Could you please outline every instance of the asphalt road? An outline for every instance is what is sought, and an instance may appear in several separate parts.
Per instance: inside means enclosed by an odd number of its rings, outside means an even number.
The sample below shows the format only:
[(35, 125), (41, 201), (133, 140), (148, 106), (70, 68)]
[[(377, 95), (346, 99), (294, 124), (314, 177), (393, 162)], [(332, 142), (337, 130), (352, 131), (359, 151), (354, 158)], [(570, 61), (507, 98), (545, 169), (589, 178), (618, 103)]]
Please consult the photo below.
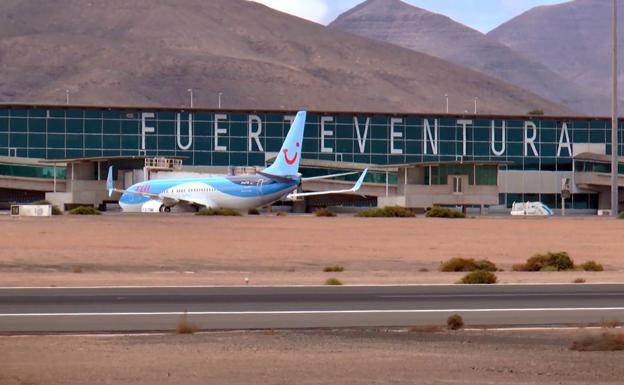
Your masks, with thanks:
[(404, 326), (444, 324), (449, 315), (459, 313), (467, 325), (532, 326), (596, 323), (606, 320), (624, 320), (624, 284), (571, 285), (452, 285), (435, 286), (257, 287), (84, 288), (0, 288), (0, 333), (60, 332), (133, 332), (173, 330), (186, 310), (189, 320), (204, 329), (239, 329)]

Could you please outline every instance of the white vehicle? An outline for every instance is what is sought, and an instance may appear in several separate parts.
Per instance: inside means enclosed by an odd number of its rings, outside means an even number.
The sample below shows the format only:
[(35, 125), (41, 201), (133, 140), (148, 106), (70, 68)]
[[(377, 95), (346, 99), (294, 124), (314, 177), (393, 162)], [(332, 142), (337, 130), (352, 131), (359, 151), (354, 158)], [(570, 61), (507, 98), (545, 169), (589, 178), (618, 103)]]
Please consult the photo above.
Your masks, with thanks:
[(553, 211), (549, 207), (541, 202), (537, 201), (535, 202), (522, 202), (518, 203), (514, 202), (512, 206), (511, 215), (514, 216), (553, 216)]

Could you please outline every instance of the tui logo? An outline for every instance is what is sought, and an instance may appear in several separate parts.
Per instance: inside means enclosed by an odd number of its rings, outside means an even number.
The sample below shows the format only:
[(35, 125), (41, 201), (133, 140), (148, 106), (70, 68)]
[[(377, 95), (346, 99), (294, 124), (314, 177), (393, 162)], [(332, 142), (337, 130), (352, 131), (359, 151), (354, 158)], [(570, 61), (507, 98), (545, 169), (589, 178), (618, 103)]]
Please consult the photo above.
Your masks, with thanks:
[[(297, 151), (292, 159), (289, 159), (288, 156), (288, 149), (284, 149), (283, 151), (285, 160), (288, 165), (293, 165), (296, 161), (298, 156), (298, 152)], [(300, 143), (298, 142), (297, 141), (296, 145), (299, 149), (300, 146)]]

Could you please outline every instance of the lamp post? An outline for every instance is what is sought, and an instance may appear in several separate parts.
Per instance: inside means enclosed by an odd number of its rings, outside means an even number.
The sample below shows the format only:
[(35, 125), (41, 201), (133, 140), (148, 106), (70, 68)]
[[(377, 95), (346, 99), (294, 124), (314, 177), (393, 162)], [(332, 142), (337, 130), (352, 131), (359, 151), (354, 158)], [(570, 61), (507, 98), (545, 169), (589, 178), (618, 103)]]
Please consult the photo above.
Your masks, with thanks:
[(218, 108), (221, 109), (221, 100), (222, 92), (219, 92), (218, 95)]
[(190, 88), (186, 91), (188, 91), (190, 95), (190, 108), (193, 108), (194, 106), (193, 94), (193, 90), (194, 89)]
[(67, 89), (65, 90), (66, 98), (66, 105), (69, 105), (69, 92), (71, 92)]
[(476, 116), (477, 112), (477, 109), (478, 97), (475, 97), (474, 100), (474, 113)]
[(446, 106), (446, 113), (449, 113), (449, 99), (448, 94), (445, 94)]
[(613, 43), (612, 62), (612, 105), (611, 146), (611, 210), (613, 216), (617, 216), (619, 211), (618, 190), (618, 120), (617, 99), (618, 95), (617, 86), (617, 66), (618, 68), (617, 53), (617, 0), (613, 0), (612, 42)]

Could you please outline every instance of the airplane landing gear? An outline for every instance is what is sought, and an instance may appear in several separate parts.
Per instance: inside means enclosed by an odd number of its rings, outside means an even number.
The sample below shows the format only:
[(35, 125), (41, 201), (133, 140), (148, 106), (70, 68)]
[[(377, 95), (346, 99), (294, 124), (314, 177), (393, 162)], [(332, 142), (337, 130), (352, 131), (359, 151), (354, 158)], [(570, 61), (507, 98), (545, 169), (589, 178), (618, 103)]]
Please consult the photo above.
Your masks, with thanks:
[(159, 211), (162, 212), (168, 213), (171, 212), (171, 207), (170, 207), (163, 205), (161, 206)]

